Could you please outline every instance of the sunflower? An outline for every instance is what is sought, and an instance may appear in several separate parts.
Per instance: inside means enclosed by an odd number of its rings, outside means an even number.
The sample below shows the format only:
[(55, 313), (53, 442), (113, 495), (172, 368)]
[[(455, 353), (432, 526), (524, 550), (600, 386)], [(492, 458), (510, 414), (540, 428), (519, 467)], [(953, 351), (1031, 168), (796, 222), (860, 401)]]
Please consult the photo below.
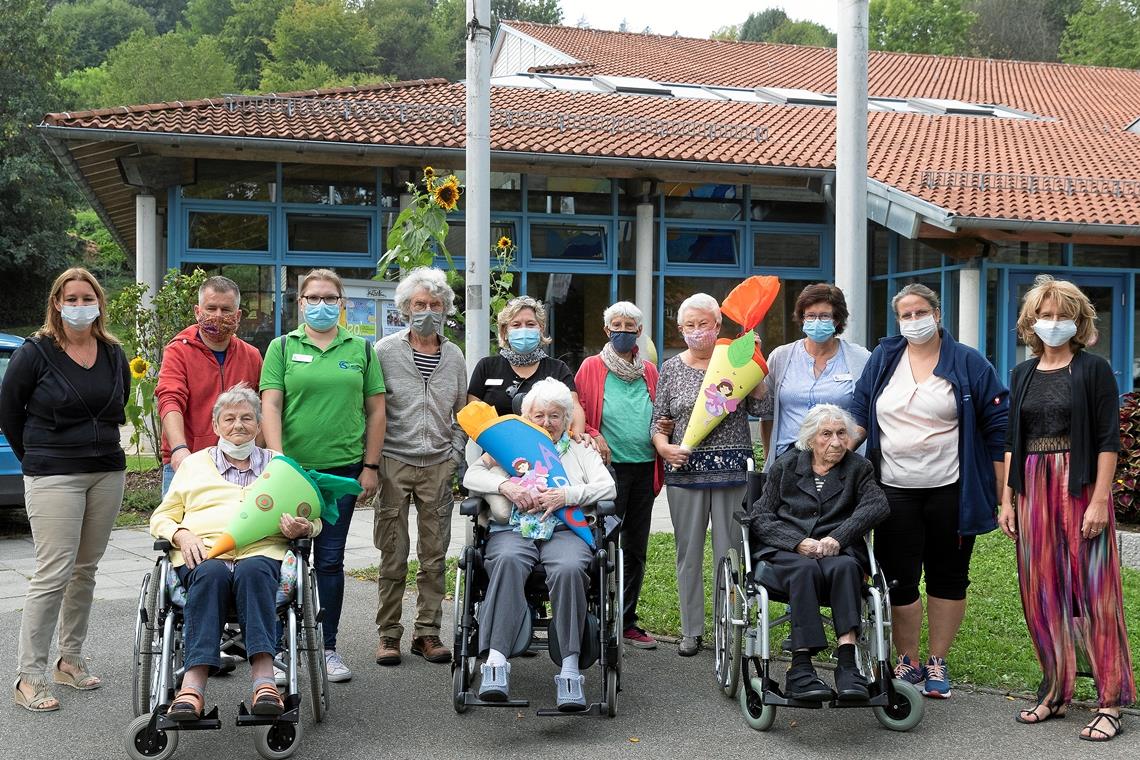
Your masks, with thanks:
[(423, 172), (423, 176), (425, 181), (430, 182), (435, 179), (435, 172), (432, 166), (425, 166)]
[(497, 242), (496, 248), (501, 251), (505, 251), (509, 250), (512, 246), (512, 242), (510, 238), (506, 236), (501, 236)]
[(137, 356), (130, 361), (129, 366), (132, 378), (139, 381), (145, 377), (149, 369), (149, 364), (145, 359), (140, 356)]
[(449, 212), (454, 210), (457, 206), (460, 196), (460, 191), (457, 177), (451, 175), (444, 181), (435, 187), (432, 191), (436, 205)]

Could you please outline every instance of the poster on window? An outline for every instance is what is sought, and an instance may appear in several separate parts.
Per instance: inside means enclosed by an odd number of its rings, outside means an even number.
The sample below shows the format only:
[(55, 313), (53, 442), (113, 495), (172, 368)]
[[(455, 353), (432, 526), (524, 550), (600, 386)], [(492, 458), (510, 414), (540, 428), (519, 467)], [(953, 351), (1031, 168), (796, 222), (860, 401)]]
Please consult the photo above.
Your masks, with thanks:
[(399, 332), (405, 328), (406, 326), (402, 316), (393, 302), (386, 301), (382, 303), (382, 318), (383, 316), (382, 328), (384, 337)]
[(372, 298), (346, 298), (345, 303), (345, 308), (342, 314), (343, 326), (353, 334), (371, 340), (375, 340), (377, 336), (377, 301)]

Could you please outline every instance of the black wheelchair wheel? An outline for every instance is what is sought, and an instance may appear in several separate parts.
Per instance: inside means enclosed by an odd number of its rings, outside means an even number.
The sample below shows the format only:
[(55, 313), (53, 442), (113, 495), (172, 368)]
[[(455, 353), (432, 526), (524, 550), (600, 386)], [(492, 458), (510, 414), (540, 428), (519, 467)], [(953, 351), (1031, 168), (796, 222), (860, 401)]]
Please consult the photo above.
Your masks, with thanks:
[(453, 687), (453, 707), (456, 713), (462, 714), (466, 712), (468, 708), (465, 700), (465, 696), (471, 686), (467, 663), (461, 660), (455, 660), (452, 665)]
[(177, 748), (179, 735), (177, 731), (150, 730), (151, 715), (142, 715), (137, 717), (129, 724), (125, 737), (125, 747), (127, 755), (132, 760), (166, 760), (172, 756)]
[(140, 593), (136, 621), (133, 672), (132, 703), (135, 717), (148, 715), (156, 704), (155, 696), (156, 680), (162, 648), (162, 628), (157, 619), (157, 601), (162, 579), (158, 577), (160, 564), (156, 564), (155, 568), (145, 576)]
[(741, 630), (732, 620), (739, 620), (742, 614), (742, 603), (737, 593), (734, 575), (736, 551), (732, 550), (728, 556), (722, 558), (717, 568), (714, 602), (714, 666), (718, 685), (726, 696), (730, 698), (735, 697), (740, 686)]
[(317, 620), (317, 614), (319, 599), (314, 571), (309, 567), (308, 574), (308, 587), (303, 597), (302, 612), (303, 635), (301, 645), (305, 651), (305, 660), (310, 697), (314, 719), (318, 723), (322, 722), (329, 709), (329, 692), (327, 674), (324, 664), (323, 649), (323, 624)]
[(281, 721), (266, 725), (256, 726), (255, 748), (259, 755), (267, 760), (284, 760), (294, 754), (299, 744), (302, 734), (302, 724)]

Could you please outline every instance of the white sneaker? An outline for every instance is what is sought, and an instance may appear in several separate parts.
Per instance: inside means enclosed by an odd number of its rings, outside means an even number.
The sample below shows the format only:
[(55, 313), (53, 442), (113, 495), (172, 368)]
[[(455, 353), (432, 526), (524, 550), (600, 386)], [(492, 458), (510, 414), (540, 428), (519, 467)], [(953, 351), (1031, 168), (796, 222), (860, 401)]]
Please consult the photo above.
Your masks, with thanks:
[[(286, 687), (288, 679), (287, 671), (274, 664), (273, 670), (275, 683), (279, 687)], [(285, 662), (285, 653), (281, 652), (275, 656), (275, 662)]]
[(352, 677), (352, 672), (345, 664), (336, 650), (325, 650), (324, 654), (325, 658), (325, 664), (328, 680), (336, 683), (349, 681)]

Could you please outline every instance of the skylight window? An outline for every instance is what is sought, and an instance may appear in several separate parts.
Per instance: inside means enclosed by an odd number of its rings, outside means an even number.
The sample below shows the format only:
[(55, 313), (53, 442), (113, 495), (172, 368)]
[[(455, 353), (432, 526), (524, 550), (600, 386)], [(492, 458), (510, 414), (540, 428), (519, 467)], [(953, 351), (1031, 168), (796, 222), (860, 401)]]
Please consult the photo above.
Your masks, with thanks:
[(791, 105), (802, 105), (836, 107), (836, 96), (795, 88), (771, 88), (759, 87), (755, 90), (760, 96), (773, 103)]
[(613, 76), (593, 76), (593, 81), (608, 90), (614, 92), (630, 94), (673, 96), (670, 88), (647, 78), (635, 77)]
[(950, 99), (922, 98), (911, 98), (908, 102), (927, 112), (938, 114), (952, 115), (995, 116), (994, 107), (985, 105), (973, 104), (962, 101)]
[(491, 79), (492, 86), (518, 87), (552, 89), (552, 85), (547, 84), (537, 77), (530, 74), (515, 74), (513, 75), (495, 77)]

